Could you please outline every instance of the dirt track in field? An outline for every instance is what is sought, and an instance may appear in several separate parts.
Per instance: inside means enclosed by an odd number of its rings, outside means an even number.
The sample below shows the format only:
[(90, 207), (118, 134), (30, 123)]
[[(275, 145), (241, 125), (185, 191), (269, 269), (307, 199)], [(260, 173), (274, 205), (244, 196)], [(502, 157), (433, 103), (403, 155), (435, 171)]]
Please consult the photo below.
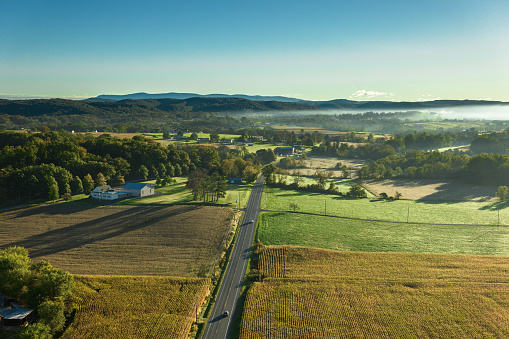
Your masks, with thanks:
[(229, 208), (187, 205), (166, 207), (154, 206), (121, 206), (95, 207), (60, 204), (37, 207), (25, 208), (0, 213), (0, 249), (16, 245), (26, 247), (34, 261), (47, 260), (57, 267), (75, 274), (128, 275), (152, 275), (197, 276), (201, 270), (208, 270), (216, 255), (221, 251), (225, 237), (229, 231), (233, 213)]

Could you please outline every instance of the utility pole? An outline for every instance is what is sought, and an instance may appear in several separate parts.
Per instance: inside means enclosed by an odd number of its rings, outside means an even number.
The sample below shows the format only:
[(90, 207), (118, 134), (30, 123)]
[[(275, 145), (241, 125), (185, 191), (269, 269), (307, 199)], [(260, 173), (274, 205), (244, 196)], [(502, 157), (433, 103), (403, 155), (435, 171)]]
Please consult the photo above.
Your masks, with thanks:
[(408, 220), (410, 217), (410, 206), (408, 206), (408, 211), (406, 217), (406, 222), (408, 225)]
[(500, 210), (496, 211), (498, 212), (498, 226), (500, 226)]
[(327, 215), (326, 212), (326, 200), (324, 200), (325, 204), (325, 215)]

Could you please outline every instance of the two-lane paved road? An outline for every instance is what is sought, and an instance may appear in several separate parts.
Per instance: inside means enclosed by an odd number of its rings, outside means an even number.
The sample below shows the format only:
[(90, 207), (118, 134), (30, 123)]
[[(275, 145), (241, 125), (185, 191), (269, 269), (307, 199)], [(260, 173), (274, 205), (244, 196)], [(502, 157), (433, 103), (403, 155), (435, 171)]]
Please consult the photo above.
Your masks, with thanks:
[[(235, 245), (233, 252), (226, 271), (225, 276), (216, 299), (213, 311), (205, 330), (204, 339), (223, 339), (229, 337), (236, 306), (241, 290), (246, 269), (254, 236), (257, 219), (260, 208), (261, 197), (263, 192), (264, 180), (263, 176), (260, 176), (253, 187)], [(230, 312), (228, 318), (222, 314), (226, 311)]]

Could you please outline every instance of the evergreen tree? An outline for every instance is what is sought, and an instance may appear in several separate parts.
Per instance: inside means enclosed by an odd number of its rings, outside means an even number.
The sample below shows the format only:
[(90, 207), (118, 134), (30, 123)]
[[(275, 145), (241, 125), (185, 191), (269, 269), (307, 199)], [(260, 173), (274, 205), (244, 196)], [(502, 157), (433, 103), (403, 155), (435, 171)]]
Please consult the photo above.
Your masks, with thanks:
[(49, 200), (57, 200), (59, 197), (59, 193), (58, 184), (54, 177), (50, 177), (49, 179), (50, 183), (48, 195)]
[(75, 176), (72, 181), (71, 184), (71, 188), (72, 192), (78, 193), (82, 193), (84, 189), (83, 188), (83, 184), (81, 179), (77, 176)]
[(83, 179), (83, 192), (88, 195), (94, 187), (94, 180), (93, 180), (91, 175), (89, 174), (87, 174)]

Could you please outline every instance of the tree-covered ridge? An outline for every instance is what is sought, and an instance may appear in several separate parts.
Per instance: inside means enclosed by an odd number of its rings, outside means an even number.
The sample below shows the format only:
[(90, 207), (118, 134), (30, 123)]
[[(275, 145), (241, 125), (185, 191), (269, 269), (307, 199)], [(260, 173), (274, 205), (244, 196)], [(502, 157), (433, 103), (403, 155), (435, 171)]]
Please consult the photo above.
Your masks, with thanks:
[(90, 114), (100, 116), (115, 114), (157, 114), (187, 112), (225, 112), (248, 111), (282, 111), (319, 110), (321, 109), (307, 104), (272, 101), (256, 101), (240, 98), (191, 98), (182, 100), (176, 99), (139, 99), (135, 100), (129, 99), (113, 102), (106, 101), (102, 102), (86, 101), (80, 101), (61, 99), (12, 100), (0, 100), (0, 114), (25, 116), (26, 117), (45, 115), (53, 116)]

